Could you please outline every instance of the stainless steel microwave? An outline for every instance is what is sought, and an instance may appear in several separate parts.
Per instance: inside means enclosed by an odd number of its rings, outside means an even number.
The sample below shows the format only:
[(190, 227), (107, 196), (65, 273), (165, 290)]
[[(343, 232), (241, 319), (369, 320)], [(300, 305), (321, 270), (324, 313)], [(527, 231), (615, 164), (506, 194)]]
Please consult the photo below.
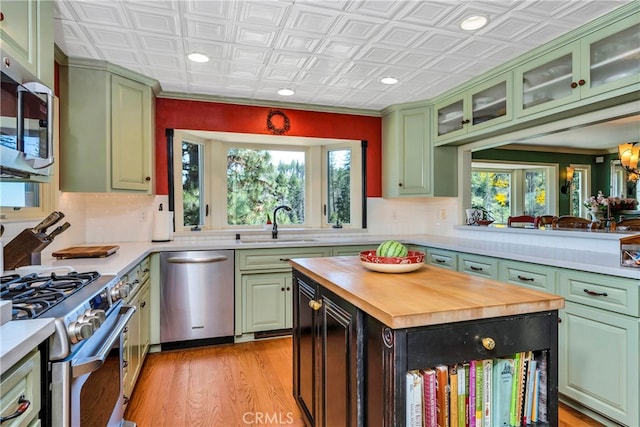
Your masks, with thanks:
[(53, 91), (39, 82), (31, 82), (21, 83), (2, 70), (1, 79), (0, 108), (0, 180), (38, 180), (51, 174), (54, 160), (53, 151)]

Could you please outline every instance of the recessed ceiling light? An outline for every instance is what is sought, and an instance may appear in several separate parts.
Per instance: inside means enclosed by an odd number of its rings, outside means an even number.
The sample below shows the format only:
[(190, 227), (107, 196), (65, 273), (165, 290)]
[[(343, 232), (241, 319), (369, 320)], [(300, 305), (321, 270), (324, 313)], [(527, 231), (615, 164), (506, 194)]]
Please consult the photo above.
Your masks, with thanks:
[(466, 18), (460, 23), (460, 27), (464, 30), (469, 31), (477, 30), (485, 26), (488, 22), (488, 17), (481, 15), (471, 16)]
[(277, 91), (277, 95), (278, 94), (282, 96), (290, 96), (295, 94), (295, 91), (292, 89), (286, 88), (282, 88)]
[(395, 77), (388, 76), (390, 77), (384, 77), (380, 80), (383, 84), (392, 85), (398, 83), (399, 80)]
[(209, 56), (205, 54), (196, 52), (188, 54), (188, 59), (194, 62), (201, 63), (205, 63), (209, 61)]

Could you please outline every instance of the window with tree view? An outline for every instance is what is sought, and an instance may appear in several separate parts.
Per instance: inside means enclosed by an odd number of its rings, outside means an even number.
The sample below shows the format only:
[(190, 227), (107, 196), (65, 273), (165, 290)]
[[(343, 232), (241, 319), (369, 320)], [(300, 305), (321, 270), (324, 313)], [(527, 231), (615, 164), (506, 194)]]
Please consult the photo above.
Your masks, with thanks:
[(471, 201), (472, 207), (482, 207), (488, 211), (496, 222), (506, 222), (511, 210), (511, 186), (512, 176), (510, 172), (488, 171), (474, 171), (472, 173)]
[(202, 144), (182, 141), (182, 183), (183, 215), (185, 226), (199, 226), (204, 224), (206, 203), (204, 202), (203, 181), (203, 148)]
[(327, 167), (328, 183), (327, 188), (328, 192), (327, 197), (327, 217), (328, 221), (335, 224), (350, 223), (351, 221), (350, 213), (351, 209), (350, 203), (351, 183), (351, 150), (347, 149), (332, 149), (327, 151)]
[(471, 207), (481, 207), (486, 209), (497, 223), (506, 223), (509, 216), (520, 215), (526, 215), (537, 216), (556, 213), (555, 200), (555, 189), (549, 186), (549, 182), (554, 182), (555, 178), (554, 167), (547, 165), (496, 163), (492, 166), (487, 162), (472, 168), (471, 191)]
[[(176, 130), (173, 146), (174, 157), (173, 166), (180, 176), (173, 183), (175, 219), (179, 229), (186, 231), (195, 227), (212, 230), (243, 229), (264, 230), (264, 225), (271, 220), (284, 228), (320, 228), (341, 225), (352, 228), (363, 227), (363, 156), (365, 152), (361, 141), (277, 136), (250, 136), (222, 133)], [(292, 210), (279, 209), (277, 218), (273, 218), (275, 208), (282, 205), (290, 206)]]
[(288, 151), (260, 149), (230, 148), (227, 152), (227, 225), (256, 225), (265, 224), (270, 217), (277, 206), (286, 205), (292, 207), (291, 211), (280, 210), (277, 219), (278, 224), (301, 224), (305, 222), (305, 153), (301, 151)]

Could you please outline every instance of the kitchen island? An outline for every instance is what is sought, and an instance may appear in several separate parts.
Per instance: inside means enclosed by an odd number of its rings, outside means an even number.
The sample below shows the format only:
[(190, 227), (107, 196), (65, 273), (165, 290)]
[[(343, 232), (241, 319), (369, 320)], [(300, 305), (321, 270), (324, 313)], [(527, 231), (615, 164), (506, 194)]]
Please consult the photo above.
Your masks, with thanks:
[(549, 425), (557, 425), (558, 339), (557, 311), (565, 305), (562, 297), (431, 266), (425, 266), (414, 272), (399, 274), (387, 274), (368, 271), (361, 265), (357, 257), (291, 259), (294, 272), (294, 396), (310, 425), (403, 426), (406, 420), (405, 376), (408, 371), (506, 356), (525, 351), (545, 352), (547, 362), (547, 388)]

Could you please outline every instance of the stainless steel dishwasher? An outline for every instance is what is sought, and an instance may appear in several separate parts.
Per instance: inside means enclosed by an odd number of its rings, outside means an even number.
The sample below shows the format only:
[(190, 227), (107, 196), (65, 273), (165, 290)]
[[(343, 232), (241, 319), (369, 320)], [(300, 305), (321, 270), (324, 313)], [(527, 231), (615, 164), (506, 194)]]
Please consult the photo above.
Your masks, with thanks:
[(162, 349), (166, 349), (233, 342), (234, 326), (234, 250), (217, 250), (215, 251), (194, 251), (164, 252), (160, 254), (160, 307), (160, 339)]

